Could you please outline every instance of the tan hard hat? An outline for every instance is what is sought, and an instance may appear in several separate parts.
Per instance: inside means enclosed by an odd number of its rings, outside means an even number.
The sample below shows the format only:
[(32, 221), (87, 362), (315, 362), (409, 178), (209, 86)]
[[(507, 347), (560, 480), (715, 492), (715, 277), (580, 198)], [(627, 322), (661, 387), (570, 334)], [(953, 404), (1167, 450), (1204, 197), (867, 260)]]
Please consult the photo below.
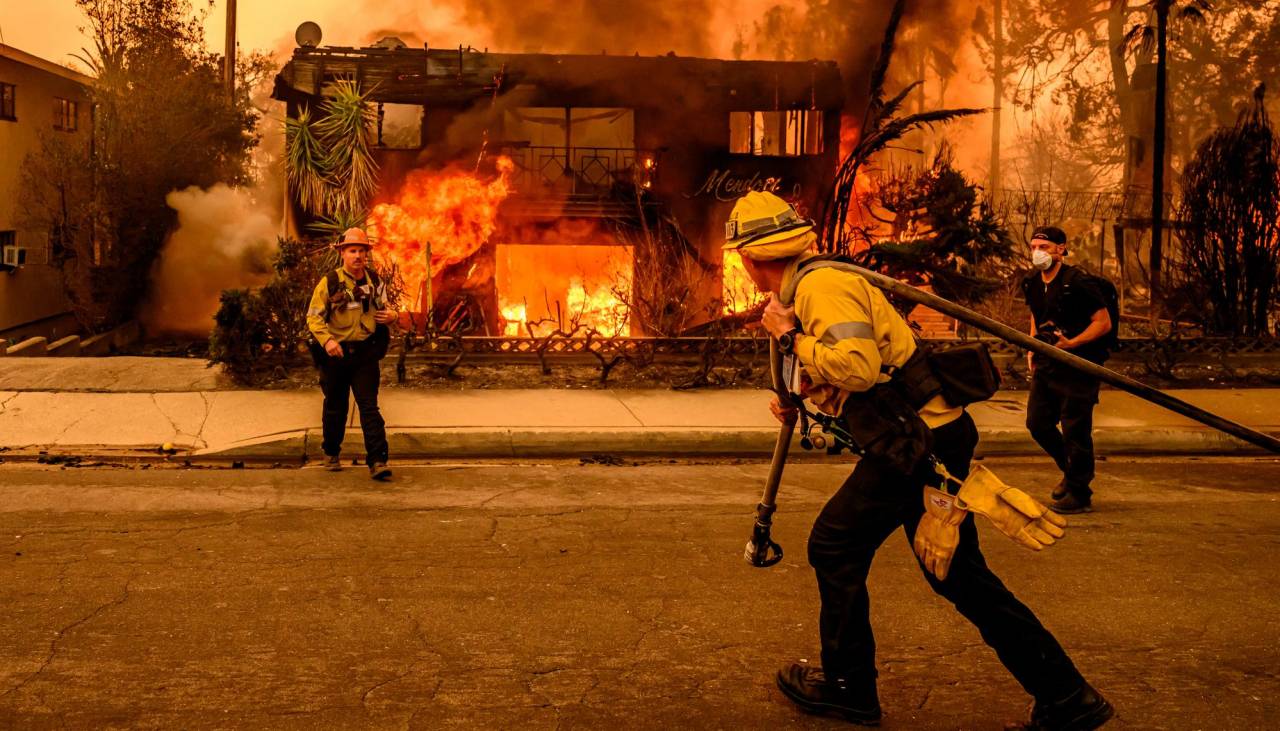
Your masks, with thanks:
[(816, 241), (813, 222), (800, 216), (790, 204), (780, 197), (768, 191), (751, 191), (737, 200), (726, 225), (724, 250), (737, 250), (743, 256), (758, 260), (788, 258), (807, 251)]
[(345, 246), (352, 245), (360, 245), (372, 249), (373, 245), (363, 229), (357, 227), (353, 227), (346, 230), (338, 242), (333, 247), (339, 249)]

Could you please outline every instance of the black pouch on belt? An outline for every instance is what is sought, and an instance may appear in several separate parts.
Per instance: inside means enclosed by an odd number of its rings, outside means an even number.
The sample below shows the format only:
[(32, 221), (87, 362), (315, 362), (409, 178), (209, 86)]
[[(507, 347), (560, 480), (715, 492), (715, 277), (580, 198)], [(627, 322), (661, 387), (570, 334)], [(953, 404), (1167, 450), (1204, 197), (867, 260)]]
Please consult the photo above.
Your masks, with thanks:
[(390, 330), (388, 326), (384, 324), (377, 324), (373, 333), (369, 339), (373, 351), (372, 356), (377, 360), (381, 360), (386, 357), (390, 342)]
[(906, 362), (896, 368), (882, 367), (882, 371), (890, 375), (894, 386), (898, 388), (910, 406), (916, 411), (944, 390), (930, 363), (929, 353), (924, 347), (919, 345)]
[(329, 358), (324, 348), (313, 336), (308, 339), (308, 351), (312, 359), (314, 367), (318, 370), (322, 368)]
[(933, 434), (908, 400), (898, 385), (892, 382), (877, 385), (866, 391), (851, 393), (845, 402), (841, 416), (863, 457), (881, 460), (903, 474), (911, 474), (922, 459), (933, 450)]
[(941, 394), (951, 406), (964, 406), (989, 399), (998, 391), (1001, 381), (1000, 375), (985, 343), (975, 342), (932, 350), (928, 355), (929, 365), (941, 387)]

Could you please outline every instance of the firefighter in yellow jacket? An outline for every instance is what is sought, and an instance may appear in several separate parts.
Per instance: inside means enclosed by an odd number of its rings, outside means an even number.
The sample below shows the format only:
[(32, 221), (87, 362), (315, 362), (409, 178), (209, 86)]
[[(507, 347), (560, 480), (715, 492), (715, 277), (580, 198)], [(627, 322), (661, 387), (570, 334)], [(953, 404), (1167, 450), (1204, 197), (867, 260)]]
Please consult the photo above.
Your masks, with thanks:
[(386, 309), (385, 286), (368, 264), (372, 245), (363, 230), (351, 227), (336, 244), (342, 265), (317, 282), (307, 313), (308, 326), (313, 336), (312, 353), (320, 374), (320, 383), (324, 396), (322, 416), (323, 448), (327, 470), (341, 470), (340, 456), (349, 406), (349, 394), (354, 394), (364, 437), (367, 463), (372, 479), (387, 480), (391, 475), (385, 427), (377, 402), (380, 376), (379, 361), (385, 354), (389, 336), (387, 325), (396, 320), (396, 312)]
[[(1041, 547), (1026, 531), (1054, 540), (1036, 527), (1042, 523), (1012, 511), (997, 490), (975, 491), (967, 505), (937, 485), (934, 459), (960, 481), (968, 475), (978, 436), (972, 417), (938, 395), (912, 410), (920, 423), (922, 450), (900, 449), (881, 455), (867, 450), (850, 476), (820, 512), (809, 537), (808, 558), (816, 573), (820, 597), (821, 667), (793, 662), (777, 672), (777, 686), (805, 712), (837, 714), (854, 723), (874, 725), (882, 719), (876, 684), (875, 645), (869, 618), (867, 579), (873, 556), (883, 541), (901, 525), (921, 560), (929, 585), (978, 628), (982, 636), (1035, 701), (1026, 729), (1094, 729), (1113, 714), (1111, 706), (1086, 682), (1057, 641), (994, 574), (983, 559), (970, 510), (985, 515), (1010, 536), (1034, 548)], [(884, 414), (867, 414), (866, 394), (889, 381), (914, 358), (917, 348), (909, 327), (880, 291), (859, 275), (835, 266), (823, 266), (813, 250), (815, 228), (782, 199), (768, 192), (751, 192), (737, 201), (726, 228), (726, 249), (741, 253), (746, 271), (760, 290), (771, 294), (762, 324), (800, 367), (800, 390), (819, 410), (842, 419), (879, 418)], [(775, 399), (770, 408), (781, 419), (796, 407)], [(992, 480), (1002, 491), (1023, 493)], [(1050, 533), (1063, 534), (1052, 525), (1043, 525)]]

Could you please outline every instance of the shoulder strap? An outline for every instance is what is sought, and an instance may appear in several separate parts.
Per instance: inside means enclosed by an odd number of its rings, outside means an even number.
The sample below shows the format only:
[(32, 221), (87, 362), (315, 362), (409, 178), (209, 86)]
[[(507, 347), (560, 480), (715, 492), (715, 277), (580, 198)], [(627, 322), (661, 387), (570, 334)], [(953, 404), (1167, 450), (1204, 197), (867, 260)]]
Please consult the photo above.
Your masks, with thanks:
[[(820, 269), (834, 268), (860, 277), (853, 264), (847, 257), (837, 254), (828, 254), (811, 258), (798, 268), (792, 279), (779, 295), (784, 305), (791, 306), (794, 300), (800, 281), (809, 274)], [(902, 366), (897, 367), (881, 363), (880, 372), (893, 378), (897, 377), (900, 371), (913, 361), (918, 353), (922, 358), (924, 354), (922, 343), (913, 331), (912, 336), (917, 346), (916, 351)]]
[(336, 269), (332, 269), (327, 272), (325, 279), (327, 290), (325, 304), (325, 310), (324, 314), (326, 322), (330, 321), (333, 313), (333, 297), (336, 291), (342, 286)]
[(1064, 264), (1062, 273), (1064, 285), (1075, 284), (1082, 280), (1088, 282), (1097, 279), (1095, 275), (1077, 266)]
[(1035, 280), (1040, 278), (1040, 274), (1039, 270), (1032, 270), (1027, 276), (1023, 277), (1020, 284), (1024, 294), (1028, 294), (1032, 290)]
[(780, 299), (784, 305), (792, 306), (799, 285), (802, 279), (809, 274), (820, 269), (833, 268), (855, 274), (852, 264), (848, 259), (838, 254), (829, 254), (813, 257), (807, 260), (799, 267), (791, 280), (779, 294)]
[(1097, 289), (1097, 294), (1105, 301), (1109, 299), (1107, 288), (1114, 289), (1110, 281), (1081, 268), (1073, 266), (1064, 265), (1063, 275), (1063, 286), (1074, 285), (1083, 282)]

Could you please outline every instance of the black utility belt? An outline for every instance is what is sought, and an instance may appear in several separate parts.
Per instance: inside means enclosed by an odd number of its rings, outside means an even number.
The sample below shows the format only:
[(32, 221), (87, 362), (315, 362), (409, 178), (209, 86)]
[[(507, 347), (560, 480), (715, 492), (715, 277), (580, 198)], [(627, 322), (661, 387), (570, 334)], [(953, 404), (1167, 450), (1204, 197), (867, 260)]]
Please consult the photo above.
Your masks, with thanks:
[(984, 343), (968, 343), (945, 349), (929, 350), (920, 346), (901, 367), (886, 369), (890, 376), (890, 382), (877, 384), (867, 391), (851, 393), (846, 399), (841, 415), (848, 437), (861, 455), (885, 461), (903, 474), (911, 474), (934, 447), (933, 432), (917, 413), (922, 406), (940, 394), (950, 406), (963, 406), (990, 398), (999, 387), (999, 374)]
[[(390, 341), (390, 331), (387, 325), (378, 324), (370, 335), (364, 339), (343, 341), (335, 339), (343, 350), (345, 355), (365, 357), (372, 357), (380, 360), (385, 357)], [(311, 338), (308, 345), (314, 364), (318, 368), (332, 359), (315, 338)]]

